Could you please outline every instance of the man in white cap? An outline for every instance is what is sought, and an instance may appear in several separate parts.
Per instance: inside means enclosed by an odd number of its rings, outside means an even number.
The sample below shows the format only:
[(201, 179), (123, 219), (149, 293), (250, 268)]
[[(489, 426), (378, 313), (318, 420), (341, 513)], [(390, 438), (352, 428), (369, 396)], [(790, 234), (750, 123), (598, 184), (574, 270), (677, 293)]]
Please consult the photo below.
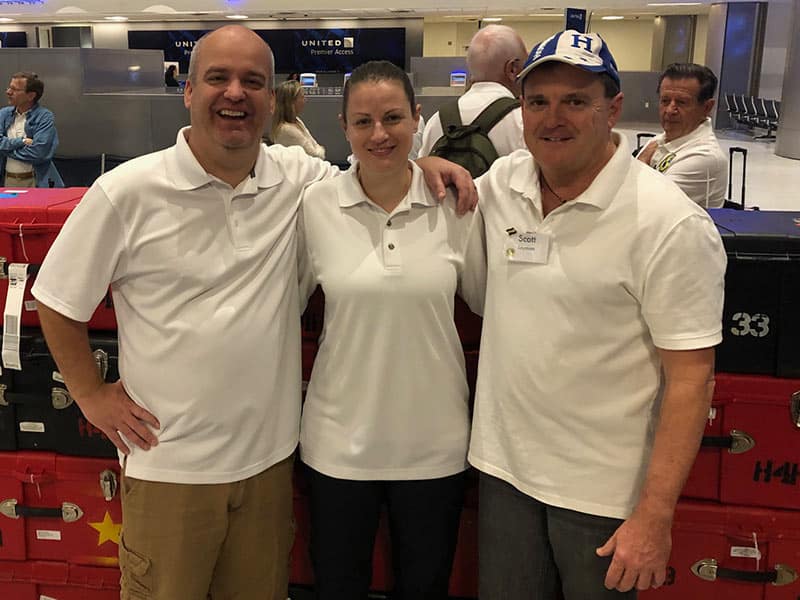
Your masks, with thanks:
[(712, 220), (673, 183), (632, 157), (626, 139), (612, 132), (623, 106), (619, 76), (613, 57), (600, 36), (565, 30), (534, 47), (520, 74), (524, 131), (527, 149), (500, 158), (477, 184), (486, 226), (489, 271), (470, 460), (481, 472), (479, 544), (481, 600), (554, 599), (561, 593), (566, 600), (635, 598), (637, 591), (663, 584), (671, 545), (671, 526), (675, 505), (698, 448), (713, 391), (714, 346), (720, 342), (725, 254)]

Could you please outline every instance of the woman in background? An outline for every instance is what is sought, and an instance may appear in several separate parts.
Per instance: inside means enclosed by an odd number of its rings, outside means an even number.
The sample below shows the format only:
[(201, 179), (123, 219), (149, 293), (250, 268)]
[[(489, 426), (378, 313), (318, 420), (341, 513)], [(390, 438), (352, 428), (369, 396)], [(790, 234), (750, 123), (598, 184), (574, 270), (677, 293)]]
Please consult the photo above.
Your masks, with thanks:
[(325, 148), (317, 143), (299, 116), (302, 112), (306, 102), (304, 91), (300, 83), (294, 80), (289, 80), (281, 83), (276, 90), (276, 105), (273, 117), (271, 132), (271, 139), (273, 143), (287, 146), (300, 145), (309, 156), (325, 159)]
[(179, 83), (176, 78), (177, 69), (175, 65), (169, 65), (165, 73), (164, 78), (165, 82), (165, 86), (170, 87), (179, 87)]
[(425, 186), (421, 170), (408, 158), (420, 113), (406, 72), (387, 61), (371, 61), (355, 69), (345, 86), (340, 120), (357, 162), (342, 176), (310, 186), (304, 193), (298, 222), (301, 292), (306, 299), (319, 283), (325, 295), (324, 325), (302, 415), (300, 451), (310, 482), (311, 552), (319, 600), (365, 600), (371, 579), (373, 550), (381, 507), (386, 504), (389, 519), (395, 586), (393, 600), (446, 600), (463, 498), (470, 423), (463, 351), (453, 319), (454, 297), (457, 292), (475, 312), (482, 312), (486, 270), (482, 217), (477, 211), (458, 218), (452, 196), (440, 203)]

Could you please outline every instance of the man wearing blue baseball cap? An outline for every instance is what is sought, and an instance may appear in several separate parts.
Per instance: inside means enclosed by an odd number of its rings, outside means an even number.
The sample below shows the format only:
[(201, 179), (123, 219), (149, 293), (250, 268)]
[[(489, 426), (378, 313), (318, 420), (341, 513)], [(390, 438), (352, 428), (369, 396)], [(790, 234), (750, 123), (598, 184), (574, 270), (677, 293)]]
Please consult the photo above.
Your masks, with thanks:
[(524, 135), (528, 148), (499, 159), (477, 184), (485, 221), (489, 272), (473, 430), (469, 460), (481, 473), (479, 547), (481, 600), (553, 599), (562, 594), (566, 600), (635, 598), (637, 591), (662, 585), (671, 546), (670, 532), (675, 505), (698, 448), (713, 390), (714, 346), (720, 342), (725, 254), (711, 218), (673, 183), (633, 158), (625, 139), (612, 131), (623, 108), (619, 71), (601, 36), (564, 30), (534, 47), (520, 74)]

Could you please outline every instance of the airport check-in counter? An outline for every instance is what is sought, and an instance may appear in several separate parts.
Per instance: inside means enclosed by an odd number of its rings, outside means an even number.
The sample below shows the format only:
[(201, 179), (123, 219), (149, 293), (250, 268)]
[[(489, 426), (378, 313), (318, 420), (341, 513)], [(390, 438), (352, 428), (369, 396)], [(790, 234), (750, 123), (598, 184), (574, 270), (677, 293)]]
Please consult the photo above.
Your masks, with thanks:
[[(80, 48), (0, 49), (0, 80), (8, 81), (12, 73), (23, 70), (35, 70), (46, 85), (42, 105), (54, 112), (60, 141), (57, 156), (68, 159), (99, 157), (103, 154), (130, 158), (165, 148), (173, 144), (178, 130), (189, 123), (189, 114), (177, 89), (163, 87), (163, 52), (155, 50), (127, 50)], [(350, 150), (338, 119), (342, 106), (342, 74), (320, 74), (318, 87), (308, 89), (308, 100), (302, 118), (317, 141), (326, 147), (327, 157), (332, 163), (345, 164)], [(464, 88), (429, 84), (446, 80), (450, 70), (458, 61), (439, 64), (443, 59), (424, 58), (412, 60), (419, 72), (411, 75), (416, 87), (417, 100), (427, 121), (443, 103), (463, 94)], [(623, 120), (627, 122), (658, 123), (656, 87), (658, 72), (622, 72), (621, 76), (625, 98)]]

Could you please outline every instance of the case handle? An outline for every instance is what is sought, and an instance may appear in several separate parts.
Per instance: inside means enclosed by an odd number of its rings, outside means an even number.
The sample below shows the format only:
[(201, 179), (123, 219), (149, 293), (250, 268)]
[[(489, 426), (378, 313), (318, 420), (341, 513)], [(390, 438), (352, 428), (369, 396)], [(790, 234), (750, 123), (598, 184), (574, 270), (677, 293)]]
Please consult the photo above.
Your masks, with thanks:
[(726, 448), (730, 454), (741, 454), (750, 450), (755, 447), (756, 442), (750, 435), (743, 431), (733, 429), (728, 436), (703, 436), (701, 446), (705, 447)]
[(16, 499), (7, 499), (0, 502), (0, 514), (13, 519), (17, 519), (21, 517), (37, 517), (58, 518), (62, 519), (65, 523), (71, 523), (79, 520), (83, 515), (83, 511), (78, 505), (68, 502), (64, 502), (60, 508), (31, 507), (19, 505)]

